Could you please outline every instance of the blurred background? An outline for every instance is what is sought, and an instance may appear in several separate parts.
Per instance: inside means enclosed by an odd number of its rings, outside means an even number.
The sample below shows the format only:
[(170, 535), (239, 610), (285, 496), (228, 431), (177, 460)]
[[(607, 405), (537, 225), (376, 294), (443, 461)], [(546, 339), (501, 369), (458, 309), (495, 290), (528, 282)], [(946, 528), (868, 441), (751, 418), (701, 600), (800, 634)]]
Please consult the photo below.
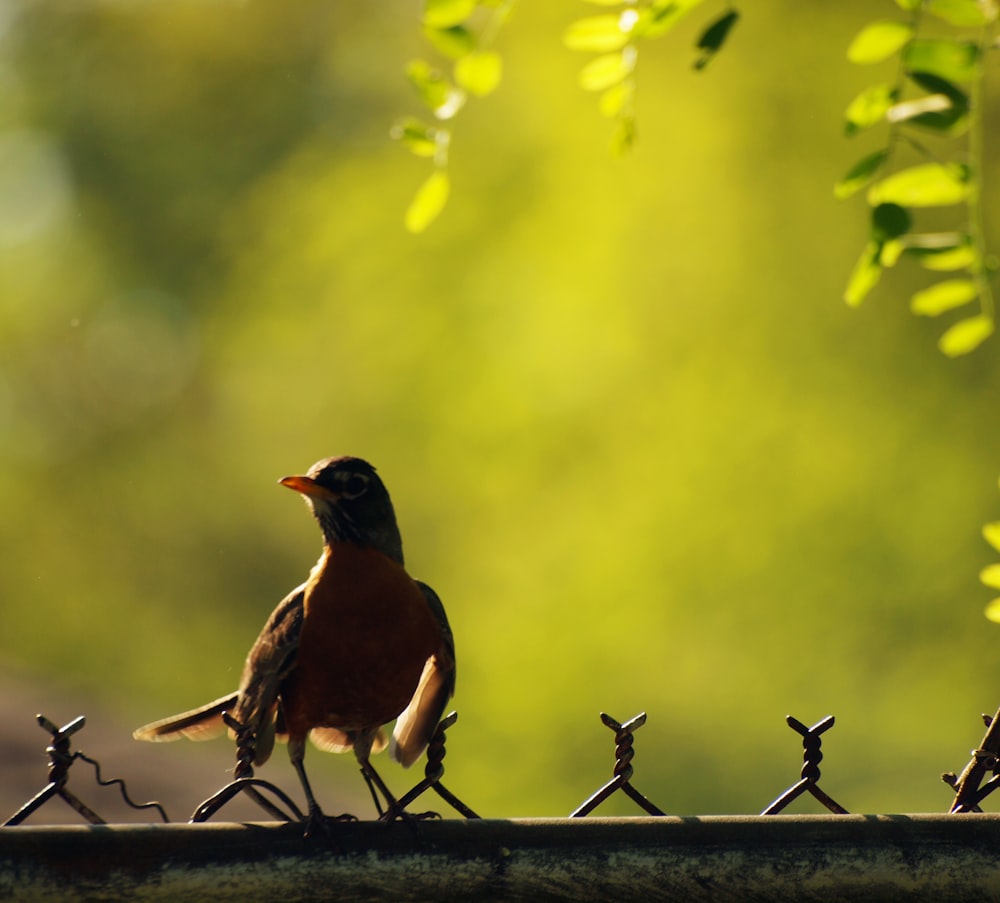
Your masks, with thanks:
[[(134, 744), (134, 726), (211, 699), (236, 686), (245, 654), (274, 604), (305, 576), (320, 551), (319, 532), (300, 499), (275, 482), (329, 454), (356, 453), (377, 465), (397, 505), (410, 570), (441, 593), (458, 641), (458, 723), (449, 736), (446, 785), (484, 816), (564, 816), (611, 776), (613, 738), (597, 714), (650, 716), (636, 738), (635, 785), (668, 813), (757, 813), (799, 776), (801, 744), (782, 719), (838, 717), (824, 741), (823, 787), (851, 812), (944, 811), (951, 799), (939, 773), (961, 769), (1000, 699), (997, 629), (984, 619), (979, 569), (993, 560), (980, 526), (1000, 517), (997, 342), (951, 362), (934, 347), (943, 325), (908, 315), (907, 297), (929, 280), (912, 266), (893, 271), (857, 312), (840, 299), (867, 233), (864, 201), (835, 202), (831, 186), (881, 136), (842, 137), (842, 109), (878, 75), (846, 63), (848, 41), (874, 14), (870, 1), (754, 3), (707, 72), (693, 72), (694, 42), (714, 7), (644, 49), (638, 72), (638, 146), (624, 160), (607, 153), (611, 127), (576, 82), (584, 57), (561, 47), (564, 27), (599, 8), (571, 1), (521, 4), (496, 43), (506, 67), (498, 93), (470, 103), (454, 123), (451, 203), (425, 235), (405, 233), (402, 213), (430, 168), (388, 138), (394, 119), (422, 111), (403, 73), (411, 59), (428, 56), (417, 2), (4, 1), (0, 3), (0, 526), (1, 818), (44, 783), (46, 737), (32, 720), (36, 710), (61, 723), (87, 713), (77, 745), (181, 819), (228, 778), (231, 744)], [(327, 812), (368, 810), (354, 758), (310, 752), (306, 762)], [(988, 94), (988, 226), (999, 243), (1000, 109)], [(283, 749), (259, 774), (300, 793)], [(419, 779), (383, 758), (380, 771), (399, 793)], [(100, 813), (103, 799), (82, 772), (70, 784)], [(638, 815), (627, 799), (601, 811)], [(58, 805), (32, 821), (60, 821)]]

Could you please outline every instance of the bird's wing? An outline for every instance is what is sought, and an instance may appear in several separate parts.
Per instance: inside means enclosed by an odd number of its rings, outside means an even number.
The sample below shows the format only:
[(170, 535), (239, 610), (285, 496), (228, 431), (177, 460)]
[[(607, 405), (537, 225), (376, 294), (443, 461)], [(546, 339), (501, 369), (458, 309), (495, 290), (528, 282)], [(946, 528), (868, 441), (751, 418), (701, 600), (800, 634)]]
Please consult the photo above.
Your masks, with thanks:
[(441, 629), (441, 646), (426, 662), (415, 692), (409, 704), (397, 719), (390, 743), (390, 756), (405, 767), (412, 765), (421, 755), (432, 737), (455, 687), (456, 669), (454, 640), (443, 605), (434, 591), (424, 583), (416, 581)]
[(239, 690), (192, 710), (156, 721), (139, 728), (132, 735), (137, 739), (151, 741), (171, 741), (179, 739), (206, 740), (220, 735), (226, 728), (221, 715), (226, 711), (242, 724), (250, 726), (255, 734), (255, 763), (260, 764), (268, 758), (273, 747), (277, 709), (277, 696), (281, 682), (293, 667), (302, 623), (304, 584), (291, 592), (273, 611), (248, 656)]
[(255, 737), (254, 763), (259, 765), (266, 761), (273, 748), (280, 686), (295, 665), (304, 614), (304, 599), (305, 583), (294, 590), (275, 608), (248, 654), (240, 685), (237, 704), (232, 714), (240, 724), (252, 731)]

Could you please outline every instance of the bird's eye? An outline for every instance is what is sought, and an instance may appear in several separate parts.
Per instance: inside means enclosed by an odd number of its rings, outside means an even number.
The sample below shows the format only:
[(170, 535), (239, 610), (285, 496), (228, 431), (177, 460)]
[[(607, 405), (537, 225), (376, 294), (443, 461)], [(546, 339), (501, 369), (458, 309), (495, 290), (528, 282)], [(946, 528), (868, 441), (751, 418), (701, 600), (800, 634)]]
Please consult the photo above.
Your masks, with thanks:
[(368, 484), (368, 477), (357, 474), (353, 474), (348, 477), (344, 483), (342, 494), (345, 497), (351, 499), (356, 498), (361, 495), (367, 490)]

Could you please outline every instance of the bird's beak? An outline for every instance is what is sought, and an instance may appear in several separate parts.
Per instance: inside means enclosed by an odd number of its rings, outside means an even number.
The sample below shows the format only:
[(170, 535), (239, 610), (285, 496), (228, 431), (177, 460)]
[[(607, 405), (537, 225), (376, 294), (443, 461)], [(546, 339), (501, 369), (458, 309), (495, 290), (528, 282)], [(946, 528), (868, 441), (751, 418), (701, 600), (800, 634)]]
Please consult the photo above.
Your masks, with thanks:
[(278, 482), (282, 485), (294, 490), (308, 497), (317, 497), (331, 499), (336, 499), (337, 495), (329, 489), (308, 476), (298, 475), (282, 477)]

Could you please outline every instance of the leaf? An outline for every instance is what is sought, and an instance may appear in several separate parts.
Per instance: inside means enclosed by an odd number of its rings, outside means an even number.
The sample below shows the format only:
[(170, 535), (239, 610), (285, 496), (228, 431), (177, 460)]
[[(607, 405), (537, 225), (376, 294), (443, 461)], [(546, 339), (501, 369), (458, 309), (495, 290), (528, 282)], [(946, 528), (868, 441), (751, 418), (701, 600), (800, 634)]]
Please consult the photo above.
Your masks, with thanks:
[(470, 17), (475, 10), (477, 4), (475, 0), (425, 0), (423, 19), (424, 24), (436, 28), (447, 28), (460, 24)]
[(996, 19), (997, 11), (995, 3), (990, 0), (928, 0), (925, 6), (926, 11), (949, 24), (959, 27), (978, 27), (988, 24)]
[(881, 203), (873, 209), (871, 219), (871, 240), (881, 246), (886, 242), (906, 233), (909, 229), (912, 222), (911, 217), (906, 209), (894, 203)]
[(582, 88), (593, 91), (602, 91), (624, 80), (632, 72), (634, 65), (634, 54), (618, 53), (613, 53), (598, 57), (586, 65), (580, 72), (579, 81)]
[(896, 123), (914, 119), (924, 114), (952, 109), (952, 101), (946, 96), (942, 94), (933, 94), (894, 105), (888, 110), (887, 117), (890, 122)]
[(438, 216), (446, 204), (450, 190), (450, 180), (446, 170), (436, 169), (420, 186), (406, 211), (404, 222), (406, 229), (412, 233), (422, 233)]
[(632, 102), (634, 91), (633, 85), (626, 80), (603, 91), (599, 101), (599, 110), (601, 114), (609, 118), (613, 118), (619, 115)]
[(985, 314), (980, 314), (973, 317), (961, 320), (950, 327), (941, 337), (938, 344), (939, 349), (948, 357), (954, 357), (969, 353), (975, 349), (994, 332), (993, 318)]
[(485, 96), (493, 92), (499, 84), (502, 76), (502, 60), (499, 54), (493, 51), (482, 51), (469, 54), (456, 61), (454, 68), (455, 79), (460, 86), (472, 94), (479, 96)]
[(448, 28), (423, 27), (424, 34), (432, 45), (442, 54), (452, 59), (457, 59), (474, 51), (476, 46), (476, 35), (463, 25), (456, 25)]
[(931, 73), (915, 70), (907, 73), (909, 79), (929, 93), (943, 94), (952, 100), (953, 106), (967, 108), (969, 104), (967, 93), (947, 79)]
[(904, 53), (904, 63), (907, 69), (939, 76), (944, 79), (961, 82), (971, 81), (978, 76), (980, 55), (978, 47), (971, 42), (949, 39), (918, 39), (909, 44)]
[(854, 194), (868, 183), (884, 163), (888, 155), (888, 151), (884, 149), (868, 155), (858, 161), (834, 187), (834, 194), (837, 199), (844, 199)]
[(991, 601), (987, 606), (984, 613), (987, 619), (1000, 624), (1000, 597)]
[(701, 4), (705, 0), (654, 0), (651, 4), (639, 11), (633, 33), (636, 37), (649, 38), (659, 37), (667, 33), (679, 22), (682, 17)]
[(996, 551), (1000, 552), (1000, 522), (992, 522), (984, 525), (982, 529), (983, 536), (986, 540)]
[(450, 119), (461, 107), (464, 101), (464, 95), (453, 87), (449, 80), (423, 60), (414, 60), (407, 68), (407, 77), (418, 93), (425, 105), (440, 119)]
[(869, 241), (861, 255), (849, 279), (845, 292), (844, 299), (847, 304), (853, 307), (857, 307), (875, 286), (881, 277), (882, 269), (880, 264), (881, 246), (873, 241)]
[(866, 26), (855, 36), (847, 50), (847, 57), (850, 62), (861, 65), (871, 64), (881, 62), (895, 53), (913, 37), (913, 29), (911, 25), (897, 21), (888, 20), (873, 22)]
[(887, 112), (895, 102), (898, 95), (897, 91), (891, 84), (879, 84), (870, 87), (858, 94), (850, 104), (845, 112), (845, 133), (850, 136), (863, 129), (876, 124), (884, 119)]
[[(908, 73), (909, 78), (916, 84), (928, 92), (929, 96), (909, 103), (915, 104), (926, 103), (928, 107), (924, 110), (901, 104), (894, 121), (901, 121), (905, 117), (913, 125), (954, 136), (963, 133), (968, 126), (969, 99), (967, 94), (950, 81), (930, 73), (916, 71)], [(950, 103), (944, 104), (940, 97), (946, 98)], [(890, 118), (894, 115), (890, 110)]]
[(875, 205), (888, 202), (910, 207), (922, 207), (941, 206), (959, 203), (967, 198), (971, 189), (969, 182), (970, 174), (967, 167), (954, 164), (926, 163), (907, 168), (890, 175), (870, 188), (868, 194), (868, 203)]
[(912, 296), (910, 304), (910, 309), (913, 314), (925, 316), (937, 316), (945, 312), (964, 305), (972, 301), (977, 297), (978, 293), (975, 283), (967, 279), (953, 279), (940, 282), (926, 289), (919, 291)]
[(564, 45), (573, 50), (604, 53), (622, 48), (629, 41), (629, 34), (620, 27), (624, 16), (615, 14), (607, 14), (577, 20), (568, 26), (563, 37)]
[(414, 154), (421, 157), (433, 157), (438, 150), (437, 130), (415, 118), (410, 117), (399, 121), (393, 126), (390, 133), (391, 137), (398, 140)]
[(700, 70), (705, 68), (711, 60), (720, 50), (734, 26), (738, 22), (740, 15), (738, 11), (733, 9), (719, 17), (703, 31), (696, 45), (697, 49), (703, 51), (694, 64), (695, 69)]
[(1000, 589), (1000, 564), (992, 564), (982, 569), (980, 573), (980, 581), (985, 585), (996, 589)]
[(630, 116), (626, 117), (622, 117), (616, 124), (612, 135), (611, 144), (611, 151), (614, 156), (620, 157), (625, 155), (633, 147), (636, 137), (635, 119)]
[(947, 249), (926, 253), (921, 258), (920, 263), (926, 269), (934, 271), (952, 271), (974, 267), (979, 260), (979, 256), (972, 244), (968, 243), (951, 249)]

